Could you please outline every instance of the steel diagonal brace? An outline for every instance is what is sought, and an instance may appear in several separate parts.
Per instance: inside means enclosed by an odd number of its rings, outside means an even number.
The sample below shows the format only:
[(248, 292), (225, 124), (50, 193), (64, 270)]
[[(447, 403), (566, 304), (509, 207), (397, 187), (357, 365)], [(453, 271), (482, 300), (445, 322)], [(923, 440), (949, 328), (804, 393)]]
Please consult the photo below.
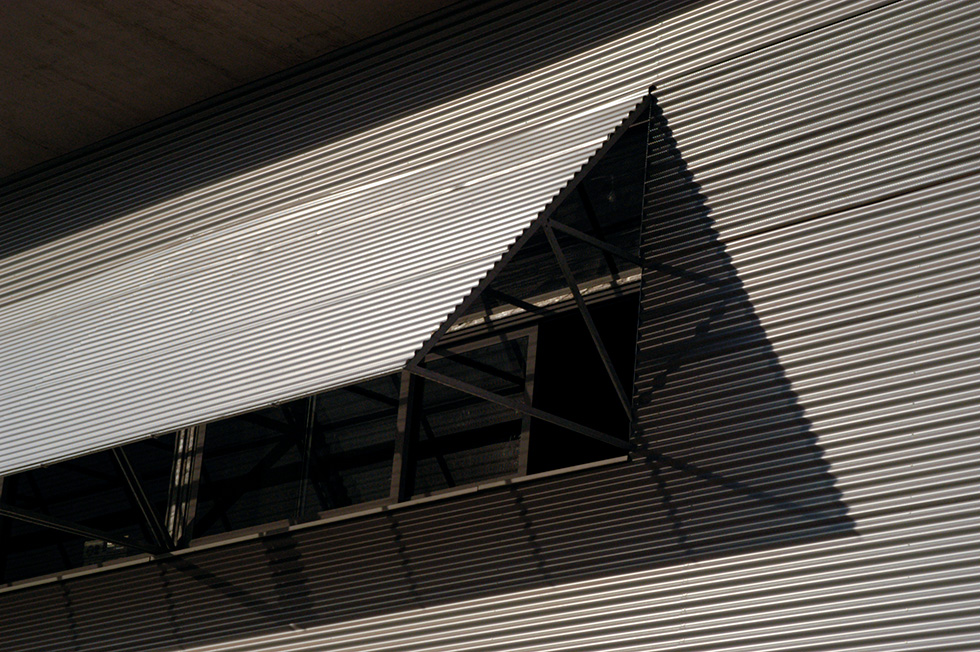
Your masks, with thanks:
[(89, 539), (95, 539), (138, 550), (152, 554), (161, 554), (167, 551), (159, 547), (117, 536), (70, 522), (51, 516), (39, 514), (31, 511), (4, 505), (0, 505), (0, 516), (64, 532)]
[[(538, 217), (524, 232), (490, 271), (420, 348), (409, 362), (410, 368), (420, 365), (431, 350), (470, 308), (477, 299), (490, 285), (524, 245), (530, 240), (558, 208), (578, 186), (593, 168), (640, 117), (650, 108), (652, 95), (648, 94), (643, 98), (599, 149), (565, 186)], [(650, 93), (654, 92), (651, 86)]]
[(137, 474), (128, 457), (121, 448), (114, 448), (111, 452), (122, 476), (128, 492), (139, 511), (146, 528), (157, 547), (164, 549), (171, 549), (175, 547), (169, 534), (158, 517), (138, 478)]
[(570, 430), (627, 451), (631, 447), (627, 442), (602, 432), (552, 414), (530, 406), (521, 401), (502, 396), (470, 384), (428, 369), (420, 367), (409, 367), (408, 370), (415, 375), (508, 408), (520, 414), (539, 419)]
[(550, 224), (545, 224), (544, 230), (550, 245), (556, 257), (566, 282), (572, 293), (581, 314), (619, 399), (628, 417), (632, 417), (631, 401), (625, 390), (594, 322), (565, 257), (558, 243)]
[(617, 256), (634, 264), (641, 268), (645, 266), (644, 261), (639, 257), (617, 246), (583, 232), (575, 228), (553, 220), (549, 220), (548, 225), (554, 229), (561, 231), (572, 237), (599, 249)]

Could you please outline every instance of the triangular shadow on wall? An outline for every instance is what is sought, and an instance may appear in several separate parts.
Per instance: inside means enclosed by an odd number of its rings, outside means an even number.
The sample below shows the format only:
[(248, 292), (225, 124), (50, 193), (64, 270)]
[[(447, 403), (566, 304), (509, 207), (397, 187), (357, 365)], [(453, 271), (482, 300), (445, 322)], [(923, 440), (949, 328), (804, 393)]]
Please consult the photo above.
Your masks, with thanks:
[[(27, 627), (38, 619), (24, 605), (34, 605), (48, 622), (71, 624), (69, 650), (132, 651), (187, 647), (296, 630), (494, 596), (493, 608), (524, 599), (514, 592), (671, 567), (680, 563), (854, 535), (855, 531), (823, 453), (710, 218), (710, 211), (672, 138), (665, 117), (652, 99), (618, 131), (648, 162), (631, 172), (637, 211), (609, 241), (642, 257), (641, 284), (628, 264), (619, 267), (601, 252), (578, 258), (566, 232), (557, 234), (578, 278), (610, 282), (588, 297), (599, 332), (626, 332), (629, 336), (605, 338), (622, 384), (629, 389), (633, 366), (631, 430), (600, 361), (587, 368), (583, 393), (547, 396), (545, 377), (537, 375), (533, 405), (550, 413), (591, 404), (594, 408), (562, 413), (582, 425), (620, 435), (631, 459), (524, 482), (501, 482), (495, 487), (397, 509), (381, 508), (359, 517), (162, 558), (101, 575), (84, 576), (0, 596), (0, 614)], [(544, 224), (539, 221), (443, 328), (412, 364), (453, 340), (453, 324), (486, 316), (488, 333), (522, 323), (488, 317), (508, 308), (502, 295), (538, 296), (562, 285), (548, 260), (550, 242), (533, 240)], [(610, 145), (581, 173), (544, 218), (573, 223), (589, 199), (614, 204), (615, 189), (600, 163), (622, 155)], [(538, 471), (574, 463), (591, 438), (558, 426), (540, 438)], [(94, 592), (128, 609), (94, 611), (76, 628), (73, 604)], [(574, 301), (565, 301), (567, 315), (575, 316)], [(589, 334), (579, 325), (579, 341), (588, 343)], [(558, 367), (551, 377), (562, 379), (566, 367)], [(574, 194), (579, 183), (586, 185), (585, 196)], [(593, 459), (611, 456), (593, 448)], [(568, 328), (552, 329), (559, 339)], [(594, 398), (603, 386), (607, 398)]]

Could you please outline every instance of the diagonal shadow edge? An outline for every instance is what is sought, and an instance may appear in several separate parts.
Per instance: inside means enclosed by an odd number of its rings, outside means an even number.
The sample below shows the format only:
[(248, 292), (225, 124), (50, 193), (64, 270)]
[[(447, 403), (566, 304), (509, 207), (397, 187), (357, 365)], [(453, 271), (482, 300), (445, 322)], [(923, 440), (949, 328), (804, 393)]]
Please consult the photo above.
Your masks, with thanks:
[[(690, 556), (699, 553), (693, 542), (724, 521), (737, 532), (739, 513), (753, 520), (753, 533), (769, 521), (775, 531), (765, 536), (791, 541), (857, 533), (811, 426), (714, 225), (705, 196), (686, 165), (663, 112), (655, 100), (651, 103), (641, 252), (646, 264), (643, 277), (635, 374), (634, 433), (636, 456), (648, 467), (671, 520), (679, 544)], [(745, 535), (743, 543), (749, 546), (754, 535)]]

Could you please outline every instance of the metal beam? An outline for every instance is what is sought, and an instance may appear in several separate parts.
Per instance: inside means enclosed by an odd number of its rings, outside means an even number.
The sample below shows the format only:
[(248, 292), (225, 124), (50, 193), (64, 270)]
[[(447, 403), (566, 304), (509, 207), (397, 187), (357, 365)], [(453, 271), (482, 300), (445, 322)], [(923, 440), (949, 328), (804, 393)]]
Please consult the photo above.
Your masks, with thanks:
[[(637, 256), (619, 247), (597, 238), (565, 224), (552, 220), (548, 224), (553, 228), (563, 232), (583, 242), (609, 253), (620, 257), (636, 265), (642, 269), (645, 265), (644, 261)], [(619, 273), (614, 268), (614, 274)]]
[(310, 480), (311, 466), (311, 460), (313, 453), (313, 438), (316, 425), (316, 395), (312, 395), (307, 400), (303, 435), (301, 447), (301, 475), (295, 517), (296, 522), (305, 518), (306, 506), (306, 496)]
[(554, 315), (554, 311), (548, 309), (534, 304), (519, 298), (492, 288), (487, 288), (484, 293), (503, 302), (531, 313), (537, 314), (543, 317), (548, 317)]
[[(36, 471), (30, 471), (23, 474), (33, 494), (37, 508), (39, 508), (41, 514), (46, 516), (50, 514), (50, 509), (41, 492), (40, 486), (36, 478)], [(71, 568), (71, 561), (63, 542), (59, 541), (57, 547), (65, 569)]]
[[(442, 452), (440, 443), (436, 438), (434, 431), (427, 417), (421, 409), (421, 400), (420, 400), (417, 408), (419, 432), (425, 435), (427, 441), (431, 442), (434, 455), (441, 472), (449, 487), (455, 487), (456, 485), (448, 465)], [(375, 395), (375, 399), (383, 402), (388, 403), (389, 397), (376, 393), (370, 392)], [(399, 381), (392, 378), (394, 382), (396, 391), (401, 392)]]
[(176, 433), (173, 453), (174, 457), (172, 469), (165, 522), (166, 530), (171, 541), (176, 547), (188, 542), (193, 531), (193, 522), (196, 516), (198, 495), (202, 472), (205, 431), (205, 426), (201, 425), (180, 430)]
[(557, 259), (563, 275), (572, 293), (581, 314), (619, 399), (626, 413), (628, 418), (632, 419), (632, 410), (631, 401), (624, 388), (613, 363), (595, 325), (585, 301), (579, 290), (571, 270), (550, 225), (545, 225), (544, 229), (546, 236)]
[(0, 516), (64, 532), (85, 538), (99, 540), (152, 554), (160, 554), (166, 551), (156, 546), (114, 535), (63, 520), (55, 517), (5, 505), (0, 505)]
[(305, 404), (306, 408), (300, 418), (288, 407), (297, 407), (297, 402), (282, 405), (281, 410), (289, 425), (288, 436), (295, 440), (295, 444), (300, 455), (301, 473), (301, 486), (303, 482), (303, 473), (306, 474), (306, 488), (301, 488), (301, 493), (297, 495), (297, 509), (293, 516), (295, 521), (306, 520), (306, 498), (300, 500), (299, 496), (305, 494), (311, 483), (322, 510), (345, 506), (352, 504), (339, 474), (317, 451), (325, 451), (328, 462), (331, 460), (330, 448), (324, 433), (334, 429), (336, 424), (317, 422), (315, 396), (310, 396)]
[(397, 398), (387, 396), (387, 395), (355, 385), (351, 385), (341, 389), (350, 393), (382, 403), (390, 407), (398, 407), (399, 403)]
[(418, 439), (417, 435), (419, 423), (418, 413), (421, 407), (422, 383), (407, 370), (402, 372), (400, 386), (396, 436), (392, 470), (390, 498), (394, 501), (399, 502), (407, 500), (414, 494), (415, 455), (414, 446)]
[(163, 549), (173, 549), (174, 544), (155, 511), (139, 480), (138, 476), (127, 455), (121, 446), (110, 450), (120, 472), (126, 489), (132, 502), (141, 516), (144, 528), (156, 545)]
[(631, 446), (628, 442), (599, 431), (530, 406), (521, 401), (508, 398), (464, 382), (424, 368), (410, 366), (409, 371), (413, 374), (508, 408), (518, 413), (542, 420), (576, 432), (624, 450), (628, 450)]
[(429, 362), (433, 359), (447, 359), (453, 362), (484, 373), (510, 383), (518, 387), (524, 386), (524, 379), (516, 375), (497, 368), (485, 363), (467, 357), (463, 354), (452, 351), (451, 348), (435, 348), (426, 361)]

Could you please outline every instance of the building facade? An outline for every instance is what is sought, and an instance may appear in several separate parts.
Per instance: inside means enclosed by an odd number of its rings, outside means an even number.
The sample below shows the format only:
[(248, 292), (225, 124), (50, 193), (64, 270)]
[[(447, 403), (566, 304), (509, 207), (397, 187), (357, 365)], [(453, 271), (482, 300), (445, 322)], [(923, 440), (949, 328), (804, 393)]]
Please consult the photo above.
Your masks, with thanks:
[(7, 183), (0, 201), (9, 236), (2, 250), (3, 569), (2, 638), (6, 650), (886, 650), (980, 648), (977, 319), (980, 79), (975, 64), (980, 8), (965, 0), (705, 2), (462, 2), (402, 31), (188, 113), (94, 153)]

